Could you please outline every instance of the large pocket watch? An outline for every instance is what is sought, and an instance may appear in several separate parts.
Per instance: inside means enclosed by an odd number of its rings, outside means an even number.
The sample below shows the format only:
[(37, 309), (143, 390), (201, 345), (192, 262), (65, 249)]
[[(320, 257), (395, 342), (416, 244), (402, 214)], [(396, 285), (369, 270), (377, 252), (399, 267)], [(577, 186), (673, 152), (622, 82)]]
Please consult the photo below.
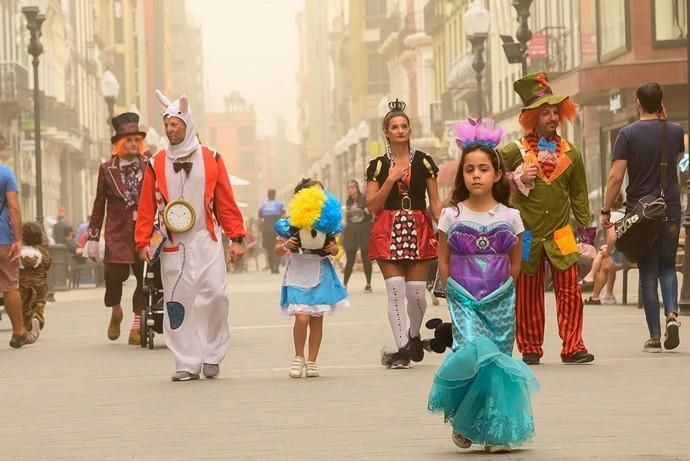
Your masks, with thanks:
[(174, 232), (185, 232), (191, 229), (195, 223), (195, 212), (191, 204), (184, 199), (180, 198), (169, 202), (165, 207), (163, 213), (163, 220), (168, 230)]

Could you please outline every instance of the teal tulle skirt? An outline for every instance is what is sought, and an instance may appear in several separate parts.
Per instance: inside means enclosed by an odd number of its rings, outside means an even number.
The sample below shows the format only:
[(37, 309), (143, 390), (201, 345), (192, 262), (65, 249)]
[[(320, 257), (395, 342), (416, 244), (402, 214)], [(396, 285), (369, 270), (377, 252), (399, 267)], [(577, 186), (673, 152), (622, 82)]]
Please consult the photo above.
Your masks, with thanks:
[[(476, 330), (464, 324), (463, 341), (444, 360), (436, 372), (428, 398), (428, 409), (433, 412), (443, 413), (445, 421), (452, 423), (454, 430), (477, 444), (492, 445), (520, 445), (533, 438), (534, 430), (531, 396), (540, 387), (531, 370), (522, 362), (502, 352), (492, 339), (483, 335), (472, 335), (472, 330), (486, 334), (487, 330), (482, 326)], [(483, 302), (467, 298), (468, 303), (462, 302), (468, 293), (450, 279), (447, 285), (449, 307), (455, 324), (457, 315), (462, 315), (463, 309), (481, 309)], [(502, 298), (501, 293), (495, 293), (483, 299), (490, 303)], [(512, 284), (507, 283), (496, 291), (514, 291)]]

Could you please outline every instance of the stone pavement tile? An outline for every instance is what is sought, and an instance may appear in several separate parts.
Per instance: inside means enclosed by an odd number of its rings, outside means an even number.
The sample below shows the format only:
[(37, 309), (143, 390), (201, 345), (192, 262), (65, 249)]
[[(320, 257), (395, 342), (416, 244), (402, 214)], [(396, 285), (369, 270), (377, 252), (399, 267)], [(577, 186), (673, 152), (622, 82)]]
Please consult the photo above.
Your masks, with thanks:
[[(533, 400), (537, 433), (533, 442), (509, 454), (488, 455), (476, 449), (459, 453), (450, 440), (450, 427), (426, 411), (426, 397), (434, 372), (443, 357), (435, 353), (410, 370), (386, 370), (378, 364), (380, 349), (393, 344), (385, 309), (385, 288), (377, 277), (373, 295), (364, 295), (359, 277), (353, 278), (350, 310), (325, 319), (325, 334), (319, 362), (322, 378), (293, 380), (286, 376), (292, 352), (292, 320), (281, 316), (277, 307), (279, 276), (250, 273), (230, 276), (231, 347), (218, 380), (171, 384), (172, 358), (157, 335), (157, 348), (152, 351), (126, 345), (126, 334), (114, 343), (104, 337), (109, 314), (102, 306), (102, 291), (94, 289), (75, 290), (47, 309), (47, 325), (36, 345), (12, 351), (6, 345), (10, 335), (6, 319), (0, 325), (0, 361), (4, 366), (0, 381), (0, 400), (7, 422), (0, 431), (0, 460), (350, 460), (653, 460), (690, 459), (690, 441), (684, 435), (690, 431), (690, 337), (680, 344), (679, 352), (654, 355), (640, 353), (646, 330), (641, 310), (628, 306), (587, 306), (585, 320), (585, 341), (598, 360), (591, 366), (563, 366), (560, 361), (552, 294), (547, 294), (547, 325), (544, 363), (533, 368), (542, 387)], [(427, 315), (448, 318), (446, 306), (429, 307)], [(123, 325), (125, 333), (132, 314), (127, 313)]]

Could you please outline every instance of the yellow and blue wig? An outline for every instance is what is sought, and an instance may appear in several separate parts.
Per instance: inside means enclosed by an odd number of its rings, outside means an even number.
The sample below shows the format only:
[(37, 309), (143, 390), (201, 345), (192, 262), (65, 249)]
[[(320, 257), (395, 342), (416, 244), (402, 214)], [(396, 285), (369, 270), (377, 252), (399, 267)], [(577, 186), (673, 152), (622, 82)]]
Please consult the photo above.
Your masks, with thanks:
[(274, 227), (280, 237), (289, 238), (294, 234), (293, 229), (309, 229), (332, 235), (342, 232), (342, 208), (340, 203), (334, 196), (317, 186), (302, 189), (296, 193), (288, 205), (289, 218), (280, 219)]

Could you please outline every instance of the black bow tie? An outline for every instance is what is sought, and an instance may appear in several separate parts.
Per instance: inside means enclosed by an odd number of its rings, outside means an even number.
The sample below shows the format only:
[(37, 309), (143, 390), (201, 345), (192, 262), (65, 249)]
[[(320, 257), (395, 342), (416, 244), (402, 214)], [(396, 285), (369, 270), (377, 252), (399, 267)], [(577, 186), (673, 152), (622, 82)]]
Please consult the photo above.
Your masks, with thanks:
[(173, 168), (176, 173), (180, 171), (180, 169), (183, 169), (187, 175), (188, 176), (191, 170), (193, 163), (191, 162), (173, 162)]

